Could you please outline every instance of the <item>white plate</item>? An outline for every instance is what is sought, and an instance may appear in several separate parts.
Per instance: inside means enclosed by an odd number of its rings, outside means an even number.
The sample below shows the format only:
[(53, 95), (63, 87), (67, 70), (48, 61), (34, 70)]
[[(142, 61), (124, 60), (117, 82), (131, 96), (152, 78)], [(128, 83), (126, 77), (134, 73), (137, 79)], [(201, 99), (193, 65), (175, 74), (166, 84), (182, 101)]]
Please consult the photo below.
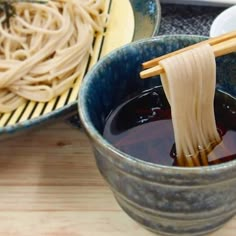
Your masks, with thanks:
[(227, 33), (231, 31), (236, 30), (236, 5), (227, 9), (217, 16), (215, 20), (214, 20), (210, 29), (210, 37), (214, 37)]
[(236, 0), (161, 0), (162, 3), (172, 3), (179, 4), (196, 5), (200, 5), (217, 6), (228, 6), (236, 4)]

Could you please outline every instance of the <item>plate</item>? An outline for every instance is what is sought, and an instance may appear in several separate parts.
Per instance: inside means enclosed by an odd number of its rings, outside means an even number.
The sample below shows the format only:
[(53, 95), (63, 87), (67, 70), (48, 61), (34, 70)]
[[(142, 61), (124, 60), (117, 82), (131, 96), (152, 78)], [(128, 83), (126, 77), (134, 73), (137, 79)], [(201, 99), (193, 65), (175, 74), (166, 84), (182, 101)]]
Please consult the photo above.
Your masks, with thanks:
[(23, 105), (13, 112), (0, 115), (0, 138), (4, 138), (13, 134), (36, 127), (41, 124), (47, 123), (59, 118), (65, 119), (77, 113), (77, 96), (80, 84), (84, 76), (91, 67), (102, 57), (114, 49), (135, 40), (153, 36), (157, 34), (159, 29), (161, 14), (161, 10), (159, 0), (106, 0), (106, 11), (110, 14), (109, 19), (105, 34), (98, 35), (94, 40), (94, 48), (93, 53), (88, 62), (84, 67), (84, 74), (75, 81), (71, 90), (67, 91), (63, 94), (47, 103), (43, 103), (29, 102)]
[(210, 31), (210, 37), (215, 37), (232, 31), (236, 30), (236, 5), (225, 10), (220, 14), (216, 17), (211, 26)]
[(161, 2), (166, 3), (175, 3), (182, 4), (195, 5), (199, 5), (216, 6), (228, 6), (236, 4), (236, 0), (177, 0), (179, 1), (173, 0), (161, 0)]

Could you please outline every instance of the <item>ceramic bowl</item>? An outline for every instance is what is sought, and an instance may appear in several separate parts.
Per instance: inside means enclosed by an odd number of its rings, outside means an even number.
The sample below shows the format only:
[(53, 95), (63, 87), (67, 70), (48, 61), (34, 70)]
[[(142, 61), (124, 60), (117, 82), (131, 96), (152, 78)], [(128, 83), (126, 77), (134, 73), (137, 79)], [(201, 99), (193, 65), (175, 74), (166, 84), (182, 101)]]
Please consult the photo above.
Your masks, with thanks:
[[(163, 166), (142, 161), (117, 149), (104, 139), (102, 135), (106, 118), (110, 111), (116, 107), (129, 94), (161, 84), (159, 77), (143, 80), (138, 77), (141, 69), (141, 63), (151, 58), (159, 56), (205, 39), (199, 36), (177, 36), (166, 36), (149, 39), (130, 44), (115, 51), (108, 55), (95, 65), (85, 78), (80, 89), (78, 104), (80, 118), (92, 144), (97, 166), (112, 190), (117, 201), (126, 213), (149, 230), (165, 235), (202, 235), (217, 229), (234, 216), (236, 209), (236, 160), (223, 164), (206, 167), (184, 168)], [(236, 93), (236, 55), (232, 54), (217, 59), (217, 86), (235, 97)]]
[(215, 37), (232, 31), (236, 30), (236, 5), (233, 6), (225, 10), (220, 14), (219, 14), (213, 22), (210, 29), (210, 37)]

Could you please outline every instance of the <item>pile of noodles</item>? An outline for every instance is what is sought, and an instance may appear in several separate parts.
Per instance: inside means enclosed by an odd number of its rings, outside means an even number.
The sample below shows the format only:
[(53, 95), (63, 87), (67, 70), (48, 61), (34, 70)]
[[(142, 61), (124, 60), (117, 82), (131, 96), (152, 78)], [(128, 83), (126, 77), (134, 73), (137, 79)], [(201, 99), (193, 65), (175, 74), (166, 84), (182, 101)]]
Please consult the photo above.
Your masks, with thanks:
[(55, 1), (49, 0), (46, 4), (28, 3), (19, 2), (14, 4), (16, 11), (15, 16), (10, 18), (10, 23), (9, 28), (3, 23), (6, 19), (4, 14), (0, 15), (0, 112), (9, 112), (15, 109), (28, 100), (40, 102), (46, 102), (59, 95), (72, 86), (74, 81), (81, 73), (81, 69), (87, 61), (89, 56), (92, 51), (92, 45), (95, 32), (103, 32), (106, 17), (103, 11), (104, 7), (104, 0), (59, 0)]

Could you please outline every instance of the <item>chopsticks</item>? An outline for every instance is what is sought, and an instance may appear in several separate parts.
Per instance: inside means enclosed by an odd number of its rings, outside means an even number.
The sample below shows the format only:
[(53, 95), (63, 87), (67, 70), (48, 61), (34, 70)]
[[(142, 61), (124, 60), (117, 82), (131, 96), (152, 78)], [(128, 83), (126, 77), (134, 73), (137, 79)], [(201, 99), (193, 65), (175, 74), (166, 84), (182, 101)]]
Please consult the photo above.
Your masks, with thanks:
[(143, 63), (142, 65), (144, 70), (140, 72), (140, 76), (143, 80), (144, 79), (164, 73), (164, 69), (159, 65), (159, 62), (164, 59), (178, 54), (183, 52), (197, 47), (201, 45), (206, 43), (210, 44), (213, 48), (214, 53), (216, 58), (217, 57), (222, 56), (233, 52), (236, 51), (236, 31), (232, 31), (234, 32), (227, 33), (217, 37), (211, 38), (207, 40), (201, 41), (201, 42), (181, 49), (162, 56), (148, 61)]

